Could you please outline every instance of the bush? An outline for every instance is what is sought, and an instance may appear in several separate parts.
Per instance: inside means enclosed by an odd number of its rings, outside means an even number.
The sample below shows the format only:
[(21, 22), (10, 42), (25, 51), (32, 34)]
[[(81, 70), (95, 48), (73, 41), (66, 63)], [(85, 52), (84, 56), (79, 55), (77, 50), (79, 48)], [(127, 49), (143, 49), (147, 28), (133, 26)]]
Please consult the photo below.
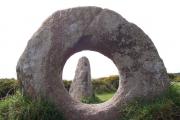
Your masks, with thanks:
[(64, 87), (65, 87), (67, 91), (69, 91), (72, 81), (64, 80), (63, 79)]
[(92, 80), (93, 88), (95, 92), (96, 93), (100, 94), (101, 93), (114, 92), (118, 89), (119, 81), (119, 77), (116, 75), (112, 76), (106, 77), (95, 79)]
[(169, 73), (168, 75), (171, 81), (174, 82), (180, 82), (180, 73)]
[(174, 74), (170, 73), (168, 75), (171, 80), (175, 79), (176, 76)]
[(0, 99), (1, 99), (9, 95), (13, 95), (19, 87), (19, 82), (17, 80), (13, 79), (0, 79)]
[(5, 98), (7, 99), (0, 100), (0, 120), (64, 120), (62, 114), (58, 112), (56, 108), (51, 103), (44, 101), (39, 100), (35, 100), (33, 101), (25, 97), (18, 91), (15, 95), (9, 96)]

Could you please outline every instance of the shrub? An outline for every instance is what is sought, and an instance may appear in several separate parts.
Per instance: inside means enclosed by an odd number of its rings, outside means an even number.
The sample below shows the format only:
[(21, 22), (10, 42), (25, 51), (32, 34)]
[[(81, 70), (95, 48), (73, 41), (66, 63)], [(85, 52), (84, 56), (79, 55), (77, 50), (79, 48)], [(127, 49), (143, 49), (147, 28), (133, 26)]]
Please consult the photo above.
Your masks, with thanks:
[(17, 80), (13, 79), (0, 79), (0, 99), (1, 99), (9, 95), (13, 95), (19, 87), (19, 82)]
[(174, 82), (180, 82), (180, 73), (169, 73), (168, 75), (171, 81)]
[(170, 73), (168, 75), (171, 80), (175, 79), (176, 76), (174, 74)]
[(72, 81), (68, 80), (63, 80), (64, 86), (65, 87), (67, 91), (69, 91)]
[(119, 83), (119, 77), (117, 75), (106, 77), (95, 79), (92, 80), (93, 88), (95, 92), (96, 93), (101, 94), (99, 93), (110, 92), (115, 92), (117, 90)]

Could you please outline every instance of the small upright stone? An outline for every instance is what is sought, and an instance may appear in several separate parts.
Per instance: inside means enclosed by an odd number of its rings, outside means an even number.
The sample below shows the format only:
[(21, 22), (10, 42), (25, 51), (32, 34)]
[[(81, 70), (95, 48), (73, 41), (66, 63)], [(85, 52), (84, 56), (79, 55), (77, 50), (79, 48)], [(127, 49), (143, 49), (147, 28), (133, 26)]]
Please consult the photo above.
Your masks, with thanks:
[(87, 57), (81, 57), (78, 62), (77, 67), (75, 72), (75, 76), (70, 88), (70, 91), (69, 92), (72, 97), (76, 100), (80, 100), (79, 101), (83, 99), (84, 98), (89, 98), (93, 96), (93, 90), (92, 86), (91, 77), (90, 65), (89, 61)]

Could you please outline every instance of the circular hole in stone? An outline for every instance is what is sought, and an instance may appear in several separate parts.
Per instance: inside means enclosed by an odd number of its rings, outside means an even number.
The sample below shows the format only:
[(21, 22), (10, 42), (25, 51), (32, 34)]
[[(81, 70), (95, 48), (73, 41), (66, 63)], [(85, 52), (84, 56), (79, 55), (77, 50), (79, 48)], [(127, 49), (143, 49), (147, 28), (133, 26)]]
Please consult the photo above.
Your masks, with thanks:
[(79, 52), (72, 55), (66, 62), (63, 71), (63, 82), (66, 89), (74, 100), (80, 101), (84, 103), (91, 104), (95, 104), (104, 102), (110, 99), (114, 94), (118, 88), (119, 82), (119, 75), (118, 70), (113, 62), (108, 58), (102, 54), (101, 53), (87, 50), (86, 50)]

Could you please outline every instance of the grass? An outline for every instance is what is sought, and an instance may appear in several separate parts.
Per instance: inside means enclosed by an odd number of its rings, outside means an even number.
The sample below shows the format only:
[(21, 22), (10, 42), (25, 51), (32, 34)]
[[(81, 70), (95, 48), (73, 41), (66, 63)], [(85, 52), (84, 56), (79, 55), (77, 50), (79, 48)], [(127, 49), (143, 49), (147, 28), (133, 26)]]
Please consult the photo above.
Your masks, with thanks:
[[(139, 99), (127, 105), (123, 108), (120, 111), (121, 116), (120, 120), (180, 120), (180, 82), (172, 82), (170, 87), (165, 94), (157, 98), (152, 101), (146, 101)], [(114, 94), (113, 92), (109, 93), (103, 92), (105, 93), (97, 94), (96, 93), (96, 97), (98, 97), (100, 101), (88, 101), (89, 104), (96, 103), (101, 103), (106, 101), (111, 98)]]
[(18, 91), (15, 95), (9, 96), (4, 99), (0, 100), (0, 120), (64, 120), (62, 114), (58, 112), (58, 110), (51, 104), (49, 102), (38, 100), (33, 101), (25, 97)]
[(109, 92), (111, 93), (105, 92), (103, 93), (97, 93), (95, 94), (91, 97), (87, 98), (83, 98), (81, 101), (81, 102), (89, 104), (96, 104), (104, 102), (110, 99), (114, 94), (114, 92)]
[(152, 101), (148, 101), (138, 100), (131, 103), (126, 106), (122, 109), (120, 110), (121, 114), (121, 119), (124, 120), (180, 120), (180, 83), (173, 83), (168, 90), (164, 95), (159, 97)]
[[(6, 81), (10, 83), (2, 83), (0, 88), (1, 92), (0, 91), (1, 95), (5, 96), (0, 99), (0, 120), (64, 120), (63, 115), (62, 113), (59, 113), (55, 106), (54, 106), (50, 103), (46, 101), (37, 100), (35, 101), (31, 100), (26, 97), (22, 96), (22, 94), (18, 91), (14, 93), (16, 94), (9, 94), (11, 87), (8, 87), (8, 85), (13, 86), (12, 88), (14, 88), (14, 84), (9, 81)], [(120, 109), (120, 116), (121, 114), (120, 120), (180, 120), (180, 82), (176, 82), (174, 81), (170, 83), (172, 84), (165, 94), (157, 98), (152, 101), (144, 101), (140, 99), (137, 100), (127, 105)], [(88, 104), (105, 102), (106, 101), (111, 98), (114, 94), (114, 92), (105, 92), (101, 93), (96, 93), (94, 97), (92, 98), (86, 98), (83, 102)], [(7, 92), (8, 92), (8, 94), (4, 94)], [(14, 91), (16, 90), (15, 88)]]
[(103, 102), (104, 102), (110, 99), (110, 97), (111, 99), (114, 94), (114, 92), (112, 92), (108, 93), (96, 94), (97, 97)]
[(100, 100), (99, 97), (97, 97), (94, 93), (93, 96), (89, 97), (82, 98), (81, 101), (82, 103), (93, 104), (97, 104), (102, 102), (101, 98)]
[[(45, 101), (37, 100), (33, 101), (28, 98), (24, 96), (18, 91), (13, 95), (7, 97), (0, 100), (0, 120), (64, 120), (63, 115), (60, 113), (58, 111), (53, 105)], [(112, 97), (114, 93), (105, 93), (101, 94), (97, 94), (97, 97), (95, 94), (94, 96), (90, 98), (86, 98), (82, 99), (82, 101), (83, 103), (92, 104), (104, 102)]]

